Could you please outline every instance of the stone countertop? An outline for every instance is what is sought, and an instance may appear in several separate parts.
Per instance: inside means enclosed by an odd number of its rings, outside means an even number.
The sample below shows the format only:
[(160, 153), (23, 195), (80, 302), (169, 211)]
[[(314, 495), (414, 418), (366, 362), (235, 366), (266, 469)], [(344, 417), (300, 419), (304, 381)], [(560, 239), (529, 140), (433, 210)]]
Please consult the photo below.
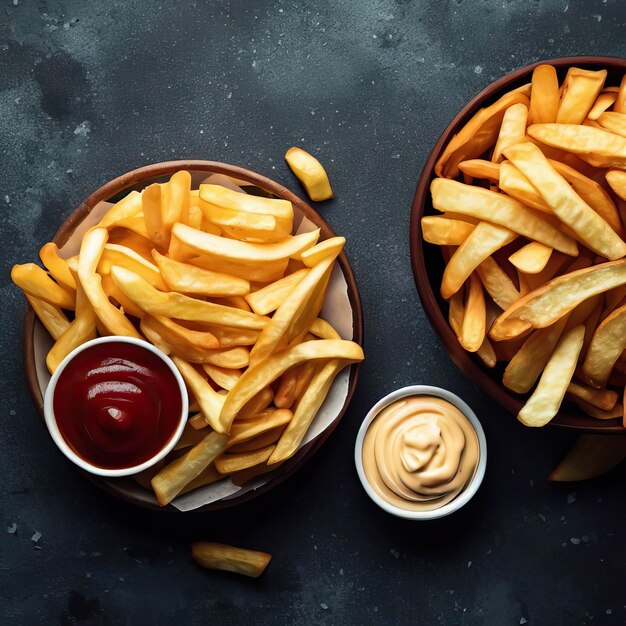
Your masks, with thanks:
[[(626, 56), (626, 10), (619, 0), (592, 1), (433, 0), (200, 2), (2, 0), (0, 7), (0, 229), (3, 311), (0, 390), (4, 403), (0, 459), (1, 522), (15, 534), (0, 529), (0, 621), (4, 624), (238, 623), (617, 624), (626, 622), (623, 582), (626, 573), (624, 467), (588, 483), (554, 486), (546, 477), (575, 439), (571, 433), (556, 429), (526, 430), (465, 379), (447, 357), (424, 315), (413, 283), (408, 250), (408, 219), (417, 177), (432, 146), (453, 115), (477, 92), (512, 69), (540, 59), (582, 54)], [(337, 232), (348, 237), (347, 252), (358, 281), (365, 314), (366, 359), (355, 399), (337, 430), (310, 462), (276, 490), (242, 507), (211, 514), (176, 515), (150, 512), (116, 501), (87, 482), (56, 450), (38, 418), (24, 382), (21, 358), (23, 296), (8, 280), (12, 263), (32, 261), (66, 215), (90, 192), (114, 176), (144, 164), (179, 158), (204, 158), (244, 165), (302, 192), (282, 158), (291, 145), (300, 145), (320, 158), (330, 174), (336, 197), (318, 208)], [(444, 386), (466, 398), (484, 424), (490, 449), (486, 480), (474, 501), (455, 516), (425, 525), (394, 519), (375, 507), (363, 492), (353, 467), (353, 444), (360, 421), (376, 399), (411, 382)], [(189, 541), (214, 540), (269, 551), (275, 556), (269, 569), (259, 581), (199, 569), (190, 560)]]

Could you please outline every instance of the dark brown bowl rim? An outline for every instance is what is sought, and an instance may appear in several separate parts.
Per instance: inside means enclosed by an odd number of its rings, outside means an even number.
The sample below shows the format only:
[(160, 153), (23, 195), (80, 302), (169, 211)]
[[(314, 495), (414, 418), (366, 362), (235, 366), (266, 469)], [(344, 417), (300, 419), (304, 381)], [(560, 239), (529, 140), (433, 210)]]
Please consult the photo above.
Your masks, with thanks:
[[(167, 175), (182, 169), (224, 174), (249, 182), (277, 196), (288, 200), (321, 229), (320, 240), (335, 236), (334, 232), (322, 216), (306, 202), (282, 185), (265, 176), (242, 167), (224, 163), (202, 160), (179, 160), (152, 164), (132, 170), (106, 183), (85, 199), (69, 216), (60, 227), (52, 240), (61, 248), (75, 229), (98, 203), (109, 199), (147, 178)], [(276, 487), (308, 461), (332, 433), (345, 413), (355, 392), (361, 363), (351, 364), (348, 393), (342, 408), (333, 422), (316, 438), (307, 444), (291, 459), (264, 485), (233, 498), (219, 501), (200, 507), (191, 512), (205, 512), (233, 506), (250, 500)], [(35, 405), (43, 422), (43, 399), (38, 382), (34, 357), (34, 341), (35, 313), (28, 304), (24, 316), (23, 341), (23, 362), (28, 386)], [(357, 283), (346, 255), (343, 251), (338, 257), (348, 288), (348, 295), (353, 314), (353, 341), (363, 346), (363, 314)], [(123, 479), (104, 479), (78, 469), (82, 474), (97, 486), (118, 498), (145, 508), (162, 511), (182, 512), (170, 505), (162, 508), (148, 499), (143, 499), (125, 490)]]
[[(447, 126), (439, 138), (422, 170), (413, 200), (410, 221), (410, 239), (411, 261), (415, 284), (423, 306), (431, 325), (441, 339), (448, 354), (456, 365), (468, 378), (513, 415), (517, 415), (524, 402), (521, 396), (516, 396), (506, 390), (503, 385), (489, 376), (479, 359), (463, 350), (444, 316), (429, 280), (426, 268), (420, 221), (427, 201), (435, 163), (445, 146), (457, 130), (482, 106), (493, 99), (513, 83), (519, 82), (539, 65), (549, 64), (559, 68), (572, 65), (601, 66), (626, 70), (626, 59), (611, 57), (589, 56), (576, 56), (539, 61), (520, 68), (491, 83), (466, 104)], [(600, 434), (624, 434), (626, 430), (617, 419), (602, 421), (563, 410), (549, 424), (584, 432)]]

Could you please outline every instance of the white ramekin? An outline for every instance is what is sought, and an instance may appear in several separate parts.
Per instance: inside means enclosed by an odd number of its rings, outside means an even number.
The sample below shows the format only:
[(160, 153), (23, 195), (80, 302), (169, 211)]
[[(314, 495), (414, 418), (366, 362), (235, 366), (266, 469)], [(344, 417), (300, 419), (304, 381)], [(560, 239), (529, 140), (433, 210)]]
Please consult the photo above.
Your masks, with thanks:
[[(52, 438), (63, 454), (79, 467), (86, 471), (96, 475), (108, 477), (121, 477), (138, 473), (150, 467), (165, 457), (174, 447), (182, 434), (188, 415), (188, 395), (186, 387), (181, 375), (171, 359), (165, 354), (147, 341), (129, 337), (113, 336), (107, 336), (91, 340), (77, 347), (64, 358), (52, 376), (45, 393), (44, 402), (44, 416), (46, 424)], [(177, 382), (181, 396), (181, 416), (175, 432), (166, 445), (154, 456), (141, 464), (131, 467), (115, 469), (103, 468), (93, 465), (75, 453), (66, 442), (58, 427), (54, 413), (53, 399), (58, 379), (68, 364), (76, 355), (92, 346), (103, 343), (129, 343), (140, 347), (154, 354), (162, 360), (172, 372)]]
[[(476, 493), (484, 477), (487, 459), (487, 450), (485, 434), (479, 421), (472, 409), (461, 399), (451, 392), (441, 388), (423, 385), (415, 385), (401, 388), (388, 394), (375, 404), (366, 416), (358, 432), (355, 448), (355, 464), (361, 482), (367, 494), (382, 509), (398, 517), (414, 520), (431, 520), (446, 516), (458, 510), (466, 504)], [(467, 418), (476, 432), (479, 446), (479, 456), (477, 468), (469, 483), (458, 496), (448, 503), (436, 509), (428, 511), (411, 511), (394, 506), (382, 498), (371, 486), (364, 471), (362, 455), (364, 438), (371, 423), (385, 407), (405, 397), (422, 395), (439, 397), (449, 402), (459, 409)]]

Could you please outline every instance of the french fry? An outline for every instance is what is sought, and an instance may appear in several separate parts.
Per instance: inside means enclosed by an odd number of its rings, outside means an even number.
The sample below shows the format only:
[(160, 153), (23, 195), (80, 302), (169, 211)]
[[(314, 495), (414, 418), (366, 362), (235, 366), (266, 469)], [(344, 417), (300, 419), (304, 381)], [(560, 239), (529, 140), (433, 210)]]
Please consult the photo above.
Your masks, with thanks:
[(505, 149), (505, 154), (513, 163), (533, 184), (556, 215), (576, 233), (588, 248), (611, 260), (619, 259), (626, 255), (626, 244), (604, 219), (586, 204), (567, 182), (551, 165), (538, 147), (531, 143), (523, 143)]
[(576, 367), (577, 360), (583, 343), (585, 331), (584, 326), (580, 325), (566, 332), (559, 340), (542, 374), (536, 389), (519, 413), (517, 418), (527, 426), (538, 427), (543, 426), (552, 420), (558, 412)]
[(162, 291), (168, 291), (168, 288), (162, 278), (158, 267), (152, 263), (146, 260), (132, 249), (116, 244), (107, 243), (105, 245), (97, 267), (97, 272), (103, 277), (110, 274), (110, 270), (113, 265), (119, 265), (139, 275), (154, 287)]
[(266, 410), (251, 417), (246, 419), (236, 419), (232, 425), (227, 446), (229, 450), (234, 446), (247, 441), (258, 438), (259, 436), (287, 425), (291, 420), (293, 416), (292, 410), (284, 409), (266, 409)]
[(609, 435), (594, 435), (589, 434), (580, 436), (573, 447), (549, 476), (549, 480), (553, 482), (572, 482), (586, 480), (599, 476), (609, 471), (621, 463), (626, 457), (626, 438)]
[(584, 175), (574, 168), (566, 164), (549, 159), (549, 162), (560, 175), (572, 185), (572, 189), (597, 213), (619, 234), (622, 229), (621, 219), (617, 209), (610, 196), (598, 182)]
[(270, 457), (276, 446), (271, 445), (267, 447), (259, 450), (234, 454), (224, 454), (215, 459), (215, 465), (218, 471), (223, 474), (228, 474), (243, 470), (261, 464), (265, 464), (268, 458)]
[(163, 218), (162, 203), (163, 205), (163, 185), (155, 183), (149, 186), (144, 189), (141, 196), (144, 218), (148, 235), (156, 247), (163, 250), (167, 248), (169, 240)]
[(153, 250), (152, 255), (169, 290), (174, 290), (184, 294), (197, 294), (205, 296), (244, 296), (250, 293), (250, 282), (241, 278), (208, 270), (171, 259), (161, 254), (157, 250)]
[(309, 270), (305, 269), (301, 269), (278, 280), (254, 292), (248, 294), (244, 296), (247, 302), (255, 313), (259, 315), (266, 315), (276, 310), (285, 300), (295, 287), (307, 274)]
[(554, 66), (544, 64), (537, 67), (533, 70), (528, 118), (528, 123), (548, 123), (555, 122), (558, 114), (560, 97), (558, 79)]
[(335, 358), (345, 360), (347, 364), (362, 360), (363, 356), (362, 348), (353, 342), (342, 340), (316, 340), (302, 343), (281, 352), (273, 355), (251, 367), (243, 374), (226, 398), (220, 417), (222, 429), (227, 433), (234, 419), (247, 402), (291, 367), (306, 360), (330, 359)]
[(606, 172), (606, 179), (612, 189), (622, 200), (626, 201), (626, 171), (613, 169)]
[(528, 107), (523, 103), (515, 103), (506, 110), (501, 124), (497, 141), (492, 154), (492, 161), (498, 163), (502, 161), (503, 152), (505, 148), (525, 141), (527, 120), (528, 116)]
[(321, 163), (309, 153), (298, 147), (291, 147), (285, 155), (285, 159), (290, 168), (302, 184), (311, 200), (318, 202), (327, 200), (333, 198), (333, 193), (327, 173)]
[(541, 195), (521, 171), (510, 162), (505, 160), (500, 167), (500, 180), (499, 184), (502, 191), (523, 204), (528, 207), (546, 213), (551, 214), (552, 210), (546, 203)]
[(323, 319), (318, 317), (314, 320), (309, 329), (310, 333), (322, 339), (340, 339), (342, 338), (338, 332), (334, 329), (330, 323)]
[(613, 105), (617, 98), (617, 92), (602, 92), (597, 98), (594, 104), (588, 114), (586, 118), (595, 122), (601, 114)]
[(462, 244), (473, 230), (475, 226), (463, 221), (455, 220), (440, 216), (424, 216), (421, 221), (422, 236), (425, 241), (438, 245), (452, 245), (457, 246)]
[[(218, 213), (222, 215), (224, 211), (244, 217), (272, 217), (275, 225), (270, 229), (271, 233), (267, 241), (280, 241), (289, 237), (293, 227), (293, 207), (289, 201), (280, 199), (260, 197), (238, 192), (220, 185), (208, 184), (202, 184), (199, 191), (199, 206), (208, 220), (213, 221)], [(257, 237), (263, 233), (256, 232)], [(265, 230), (257, 228), (258, 231)]]
[(485, 340), (486, 324), (486, 313), (485, 302), (482, 285), (477, 275), (472, 274), (469, 281), (469, 285), (465, 295), (465, 303), (460, 342), (467, 351), (472, 352), (477, 352)]
[(76, 316), (69, 326), (57, 340), (48, 353), (46, 357), (46, 365), (50, 373), (54, 373), (64, 358), (73, 350), (87, 341), (96, 338), (96, 316), (92, 307), (80, 283), (78, 281), (76, 296)]
[(101, 286), (107, 297), (114, 300), (121, 307), (122, 311), (125, 315), (131, 315), (140, 319), (144, 317), (144, 312), (133, 302), (124, 295), (114, 282), (110, 274), (102, 277)]
[(561, 98), (555, 123), (564, 124), (582, 124), (592, 107), (603, 87), (607, 74), (607, 70), (591, 71), (573, 67), (568, 70), (566, 78), (563, 84)]
[(450, 298), (461, 286), (478, 266), (495, 251), (514, 240), (517, 235), (512, 231), (506, 228), (485, 222), (480, 222), (462, 244), (457, 248), (445, 269), (442, 280), (441, 293), (444, 299)]
[(158, 503), (162, 506), (169, 504), (184, 488), (189, 483), (197, 477), (222, 453), (226, 446), (227, 436), (212, 431), (204, 439), (185, 454), (175, 460), (160, 471), (151, 481)]
[[(188, 422), (180, 438), (176, 444), (173, 450), (180, 450), (197, 445), (209, 433), (208, 429), (194, 429)], [(205, 426), (208, 426), (205, 420)]]
[(556, 278), (518, 300), (497, 319), (491, 329), (491, 333), (498, 335), (499, 326), (512, 318), (527, 323), (536, 328), (542, 328), (550, 325), (565, 315), (586, 299), (614, 288), (626, 283), (626, 260), (617, 260), (574, 271)]
[(153, 315), (161, 315), (172, 318), (218, 324), (234, 328), (261, 329), (268, 323), (266, 319), (253, 313), (191, 298), (176, 292), (159, 292), (140, 276), (120, 266), (113, 266), (110, 271), (114, 281), (124, 294), (138, 306), (145, 311)]
[(184, 170), (180, 170), (172, 174), (169, 181), (162, 188), (162, 198), (164, 201), (161, 206), (162, 214), (162, 224), (168, 240), (173, 225), (181, 220), (183, 215), (189, 215), (189, 207), (191, 184), (191, 176), (189, 172)]
[[(279, 427), (272, 428), (254, 437), (233, 445), (229, 445), (228, 451), (234, 453), (249, 452), (261, 449), (276, 443), (284, 430), (284, 426), (277, 426)], [(237, 425), (237, 421), (233, 424), (233, 430)]]
[(620, 136), (607, 130), (571, 124), (535, 124), (528, 127), (527, 131), (530, 136), (546, 144), (575, 153), (592, 165), (599, 167), (624, 167), (626, 163), (626, 138)]
[(599, 409), (592, 404), (574, 396), (574, 401), (582, 410), (586, 414), (595, 419), (602, 420), (610, 420), (622, 417), (624, 409), (622, 403), (617, 403), (612, 409), (607, 411)]
[(323, 303), (323, 298), (338, 251), (336, 249), (335, 256), (327, 256), (314, 267), (293, 289), (286, 300), (279, 306), (270, 320), (263, 329), (250, 354), (250, 359), (252, 364), (258, 363), (268, 358), (271, 354), (284, 348), (291, 344), (301, 341), (313, 322), (318, 316)]
[(598, 117), (598, 122), (601, 127), (609, 131), (617, 134), (626, 137), (626, 113), (612, 112), (604, 112)]
[(224, 479), (224, 475), (218, 472), (213, 462), (211, 463), (195, 478), (182, 488), (179, 495), (182, 495), (200, 487), (215, 483)]
[(216, 366), (209, 363), (204, 363), (202, 366), (208, 377), (220, 387), (229, 391), (234, 386), (241, 375), (242, 371), (238, 369), (229, 369)]
[(25, 295), (30, 305), (41, 322), (53, 339), (58, 340), (68, 328), (70, 323), (66, 316), (60, 308), (56, 306), (32, 296), (27, 293)]
[(59, 308), (73, 310), (75, 307), (75, 296), (52, 280), (42, 268), (32, 263), (14, 265), (11, 271), (11, 277), (14, 283), (29, 295)]
[(618, 92), (617, 98), (612, 109), (617, 112), (626, 113), (626, 73), (622, 78)]
[(220, 348), (219, 340), (211, 333), (207, 331), (199, 331), (191, 330), (187, 328), (167, 317), (160, 315), (144, 316), (144, 322), (149, 322), (160, 335), (169, 343), (176, 345), (183, 344), (187, 349), (192, 351), (197, 349), (204, 350), (211, 350)]
[(607, 389), (595, 389), (575, 382), (571, 382), (567, 389), (567, 395), (578, 398), (583, 400), (602, 410), (609, 411), (613, 409), (617, 403), (618, 395), (615, 391)]
[(132, 249), (143, 258), (151, 263), (153, 262), (152, 253), (154, 246), (153, 242), (148, 238), (121, 228), (115, 228), (109, 232), (108, 243), (114, 243)]
[(259, 577), (266, 569), (272, 557), (267, 553), (243, 549), (215, 543), (203, 542), (194, 542), (192, 546), (192, 558), (200, 565), (205, 568), (229, 571), (255, 578)]
[[(109, 230), (116, 229), (114, 230), (123, 229), (129, 231), (143, 239), (149, 239), (149, 235), (143, 213), (140, 213), (139, 215), (122, 219), (116, 222)], [(121, 244), (134, 249), (134, 247), (124, 243)], [(150, 250), (154, 244), (150, 241)], [(111, 237), (110, 242), (113, 243), (120, 243), (118, 242), (114, 242)], [(138, 254), (142, 252), (137, 250)], [(149, 254), (147, 258), (149, 261)]]
[(520, 298), (520, 293), (504, 270), (498, 264), (492, 257), (488, 257), (481, 263), (477, 266), (476, 270), (486, 290), (497, 305), (504, 310), (505, 310)]
[(301, 259), (305, 266), (312, 268), (319, 264), (323, 260), (328, 257), (336, 258), (341, 252), (347, 240), (343, 237), (333, 237), (318, 243), (312, 247), (306, 250), (300, 255)]
[(505, 387), (517, 393), (523, 394), (528, 392), (532, 388), (547, 364), (559, 340), (568, 319), (564, 317), (553, 325), (533, 332), (524, 343), (520, 350), (511, 358), (505, 369), (502, 381)]
[(614, 365), (626, 346), (626, 305), (618, 308), (602, 321), (595, 331), (583, 364), (583, 371), (585, 378), (593, 387), (600, 388), (604, 387), (609, 377)]
[(58, 248), (54, 242), (48, 242), (40, 250), (39, 255), (42, 262), (52, 277), (61, 285), (72, 292), (76, 290), (76, 284), (67, 264), (66, 260), (60, 257)]
[(250, 398), (239, 411), (236, 416), (238, 420), (244, 420), (253, 418), (267, 409), (273, 401), (274, 395), (272, 388), (268, 385)]
[(222, 434), (227, 434), (219, 420), (219, 417), (225, 401), (225, 397), (216, 392), (211, 386), (191, 364), (177, 357), (173, 357), (173, 361), (199, 405), (202, 413), (206, 421), (215, 432)]
[(183, 321), (182, 323), (188, 327), (205, 330), (212, 333), (218, 340), (222, 348), (229, 348), (243, 346), (252, 346), (256, 341), (260, 332), (257, 330), (241, 329), (234, 329), (208, 324), (200, 324), (187, 321)]
[(115, 227), (122, 220), (134, 217), (138, 214), (142, 212), (142, 195), (136, 191), (132, 191), (110, 208), (97, 225), (99, 227), (111, 229)]
[(493, 104), (477, 112), (472, 118), (450, 142), (446, 147), (435, 165), (435, 174), (449, 178), (456, 178), (458, 174), (458, 164), (469, 159), (480, 157), (488, 148), (495, 144), (505, 112), (512, 105), (518, 103), (529, 104), (530, 85), (526, 85), (506, 94)]
[(442, 212), (451, 211), (480, 218), (556, 249), (569, 255), (576, 256), (578, 251), (575, 241), (562, 233), (541, 218), (533, 214), (520, 203), (511, 198), (488, 190), (463, 184), (456, 181), (439, 178), (430, 183), (434, 208)]
[(553, 249), (537, 242), (531, 242), (521, 248), (510, 256), (509, 261), (522, 272), (529, 274), (536, 274), (542, 271), (545, 267), (549, 260)]
[(323, 403), (336, 376), (347, 363), (339, 359), (332, 359), (320, 366), (307, 389), (298, 404), (293, 417), (287, 426), (267, 462), (268, 466), (287, 460), (294, 455), (319, 409)]
[(458, 167), (461, 172), (471, 177), (485, 179), (491, 182), (499, 183), (500, 174), (500, 164), (480, 159), (472, 159), (459, 163)]
[(81, 245), (78, 270), (78, 276), (83, 289), (92, 306), (97, 317), (108, 332), (114, 335), (128, 336), (138, 338), (142, 338), (132, 324), (119, 309), (110, 302), (102, 287), (102, 280), (96, 270), (108, 238), (108, 233), (106, 229), (98, 227), (90, 230), (84, 235)]

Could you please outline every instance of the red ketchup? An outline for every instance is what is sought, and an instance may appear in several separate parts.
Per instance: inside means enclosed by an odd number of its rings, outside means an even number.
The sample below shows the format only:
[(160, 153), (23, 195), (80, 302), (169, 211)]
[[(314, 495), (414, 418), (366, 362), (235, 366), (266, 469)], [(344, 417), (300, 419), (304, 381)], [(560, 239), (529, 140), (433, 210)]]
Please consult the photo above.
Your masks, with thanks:
[(173, 373), (163, 360), (148, 350), (133, 344), (121, 342), (105, 342), (86, 349), (75, 356), (60, 374), (54, 393), (53, 402), (55, 419), (62, 436), (75, 453), (91, 464), (105, 469), (120, 469), (136, 466), (150, 459), (166, 446), (179, 425), (182, 407), (181, 391)]

